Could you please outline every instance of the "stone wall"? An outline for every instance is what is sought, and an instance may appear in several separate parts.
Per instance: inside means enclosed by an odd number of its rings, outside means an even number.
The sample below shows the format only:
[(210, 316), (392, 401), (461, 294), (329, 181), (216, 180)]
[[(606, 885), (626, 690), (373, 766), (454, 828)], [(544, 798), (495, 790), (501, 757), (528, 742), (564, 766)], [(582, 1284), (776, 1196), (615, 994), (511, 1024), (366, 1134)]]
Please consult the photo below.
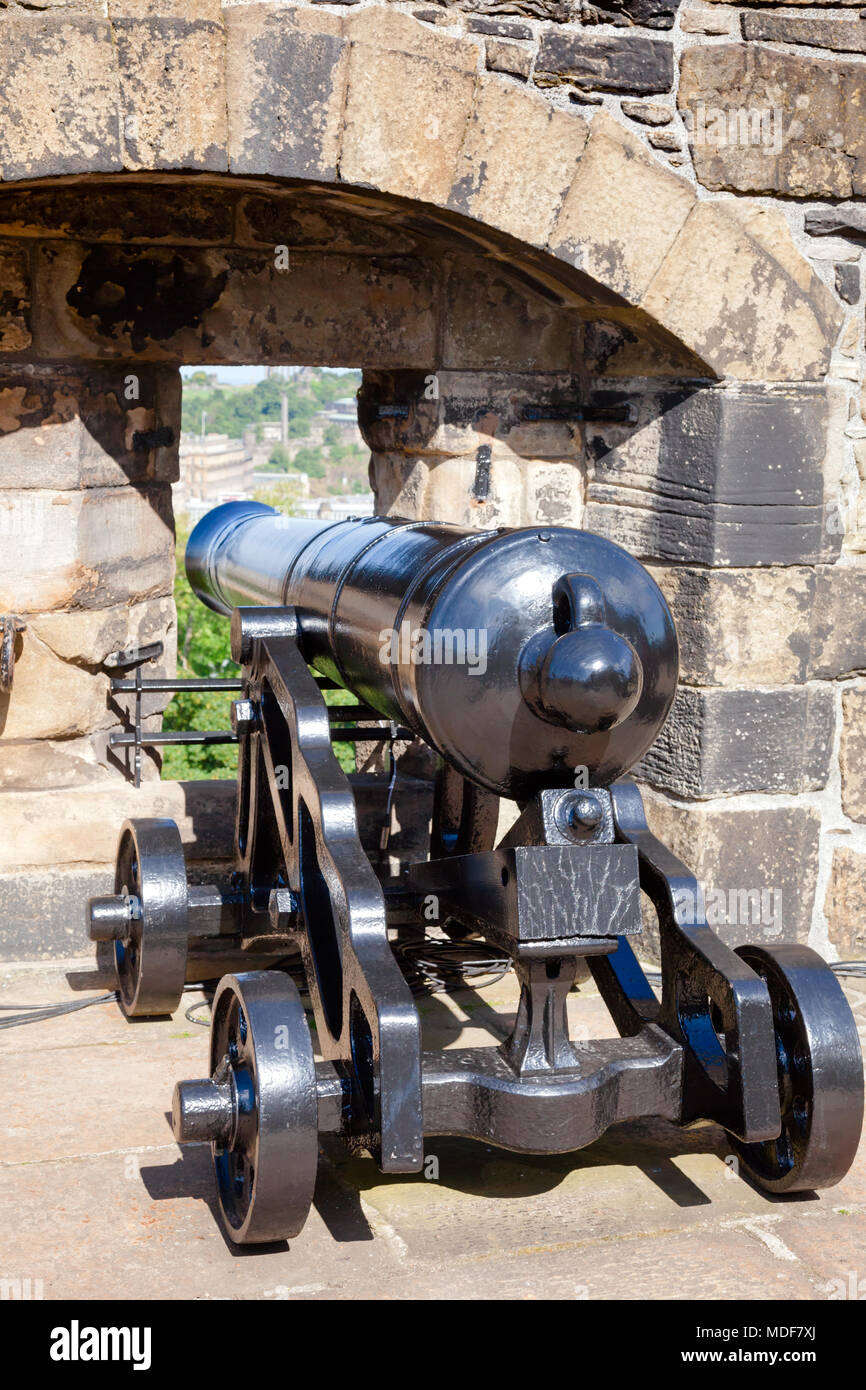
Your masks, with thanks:
[[(109, 794), (128, 815), (157, 797), (182, 806), (187, 843), (211, 854), (207, 816), (186, 810), (191, 793), (149, 781), (136, 797), (104, 751), (118, 716), (106, 699), (105, 655), (117, 629), (163, 635), (170, 656), (171, 525), (164, 503), (176, 448), (178, 362), (303, 361), (364, 366), (361, 419), (383, 508), (482, 526), (537, 520), (587, 526), (625, 545), (652, 567), (674, 607), (683, 650), (683, 683), (669, 728), (642, 766), (654, 826), (714, 889), (776, 891), (771, 919), (758, 928), (846, 954), (862, 954), (866, 875), (866, 800), (861, 742), (866, 691), (866, 427), (863, 412), (864, 24), (855, 8), (658, 0), (469, 0), (445, 4), (254, 4), (33, 1), (0, 6), (0, 472), (8, 534), (19, 538), (0, 607), (28, 618), (0, 745), (11, 782), (0, 823), (13, 826), (0, 874), (107, 872), (101, 826)], [(754, 925), (723, 927), (733, 941), (756, 936)], [(126, 377), (139, 373), (141, 400), (126, 397)], [(79, 798), (56, 810), (65, 778)], [(55, 854), (65, 817), (77, 830)], [(289, 274), (274, 259), (280, 245), (290, 252)]]

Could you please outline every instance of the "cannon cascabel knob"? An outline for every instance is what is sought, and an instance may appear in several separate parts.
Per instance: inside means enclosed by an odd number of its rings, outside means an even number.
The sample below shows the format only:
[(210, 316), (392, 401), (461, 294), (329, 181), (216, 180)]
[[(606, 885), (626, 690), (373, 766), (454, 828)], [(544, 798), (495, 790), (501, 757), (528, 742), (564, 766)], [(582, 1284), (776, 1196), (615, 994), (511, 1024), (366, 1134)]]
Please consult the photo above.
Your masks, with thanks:
[(608, 625), (605, 599), (597, 582), (587, 574), (568, 574), (556, 583), (553, 594), (555, 638), (542, 653), (533, 652), (534, 676), (527, 692), (530, 702), (545, 720), (591, 734), (610, 729), (623, 722), (636, 707), (643, 687), (643, 669), (633, 645)]
[(538, 696), (540, 711), (547, 719), (580, 731), (595, 732), (612, 728), (628, 717), (637, 703), (642, 685), (642, 674), (639, 659), (630, 643), (607, 627), (592, 625), (564, 635), (553, 643), (544, 659), (539, 673)]

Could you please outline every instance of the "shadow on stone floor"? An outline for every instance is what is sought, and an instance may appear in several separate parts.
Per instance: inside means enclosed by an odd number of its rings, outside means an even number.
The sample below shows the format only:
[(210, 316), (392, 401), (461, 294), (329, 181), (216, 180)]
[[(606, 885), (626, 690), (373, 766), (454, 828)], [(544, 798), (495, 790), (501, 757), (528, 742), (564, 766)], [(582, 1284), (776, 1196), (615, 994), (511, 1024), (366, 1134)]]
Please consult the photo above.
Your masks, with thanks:
[[(649, 1119), (616, 1125), (594, 1144), (583, 1150), (561, 1155), (517, 1155), (471, 1140), (440, 1138), (428, 1142), (427, 1151), (439, 1160), (441, 1175), (435, 1186), (494, 1203), (505, 1199), (515, 1201), (554, 1192), (578, 1169), (629, 1168), (642, 1173), (676, 1208), (712, 1207), (714, 1200), (676, 1165), (676, 1158), (692, 1154), (713, 1154), (723, 1162), (730, 1146), (723, 1131), (712, 1124), (684, 1131), (662, 1120)], [(382, 1175), (372, 1158), (348, 1155), (339, 1142), (325, 1135), (322, 1144), (314, 1205), (333, 1240), (341, 1244), (373, 1241), (376, 1237), (365, 1210), (366, 1194), (386, 1186), (426, 1184), (423, 1174)], [(139, 1173), (149, 1196), (154, 1202), (191, 1198), (204, 1202), (221, 1231), (209, 1146), (187, 1145), (173, 1162), (142, 1167)], [(286, 1242), (260, 1247), (236, 1247), (223, 1235), (227, 1249), (236, 1257), (287, 1249)], [(808, 1193), (785, 1199), (759, 1193), (770, 1208), (817, 1200), (816, 1195)]]

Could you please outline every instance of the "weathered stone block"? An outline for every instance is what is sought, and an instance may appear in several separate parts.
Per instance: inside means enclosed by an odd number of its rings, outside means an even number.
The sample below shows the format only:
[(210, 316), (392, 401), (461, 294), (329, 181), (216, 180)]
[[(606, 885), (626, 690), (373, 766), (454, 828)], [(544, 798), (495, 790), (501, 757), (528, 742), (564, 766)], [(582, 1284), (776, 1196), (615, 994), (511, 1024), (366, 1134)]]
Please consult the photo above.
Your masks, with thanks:
[[(109, 770), (101, 756), (101, 741), (98, 735), (58, 740), (37, 739), (21, 742), (3, 742), (0, 760), (0, 793), (12, 791), (45, 791), (50, 779), (50, 787), (59, 791), (95, 784), (117, 784), (117, 772)], [(147, 771), (146, 760), (142, 770)]]
[[(292, 251), (287, 268), (278, 267), (274, 254), (242, 250), (99, 246), (87, 249), (68, 242), (39, 258), (37, 277), (40, 301), (35, 337), (44, 356), (116, 357), (140, 353), (150, 360), (212, 362), (214, 341), (219, 343), (222, 360), (244, 363), (265, 359), (318, 362), (333, 360), (335, 337), (344, 353), (349, 343), (356, 363), (416, 365), (435, 358), (438, 307), (434, 268), (420, 258), (331, 256)], [(108, 303), (102, 290), (107, 280), (118, 288)], [(153, 287), (146, 296), (139, 292), (143, 281)]]
[(571, 83), (580, 88), (641, 94), (668, 91), (673, 84), (673, 45), (669, 42), (635, 35), (589, 36), (584, 32), (578, 33), (548, 30), (543, 33), (535, 68), (535, 80), (540, 85)]
[(553, 252), (633, 302), (640, 300), (673, 245), (696, 198), (692, 187), (650, 157), (640, 139), (628, 131), (606, 113), (599, 113), (593, 120), (589, 140), (549, 240)]
[(0, 352), (20, 352), (27, 349), (31, 343), (30, 322), (30, 261), (28, 249), (17, 243), (0, 244)]
[(828, 778), (835, 726), (834, 692), (820, 685), (764, 691), (714, 689), (703, 690), (681, 685), (664, 729), (640, 765), (639, 774), (655, 786), (681, 797), (708, 798), (742, 792), (801, 792), (824, 787)]
[(467, 21), (467, 28), (469, 32), (484, 35), (489, 35), (507, 39), (514, 39), (531, 40), (533, 36), (533, 29), (528, 25), (504, 20), (469, 17)]
[[(233, 781), (151, 784), (136, 789), (123, 785), (65, 793), (52, 790), (26, 796), (0, 795), (0, 839), (6, 834), (7, 825), (14, 825), (15, 850), (37, 857), (28, 868), (0, 854), (0, 960), (32, 960), (94, 955), (86, 930), (85, 906), (90, 897), (113, 892), (115, 848), (121, 825), (126, 817), (168, 816), (179, 822), (190, 883), (226, 881), (230, 870), (235, 790)], [(53, 771), (56, 748), (49, 750)], [(110, 973), (105, 988), (113, 987)]]
[(785, 215), (778, 208), (741, 209), (733, 204), (698, 201), (642, 300), (642, 308), (677, 335), (717, 372), (745, 380), (794, 381), (821, 378), (827, 370), (833, 345), (841, 328), (842, 311), (832, 294), (795, 249)]
[(815, 572), (815, 596), (811, 611), (812, 625), (810, 676), (814, 679), (835, 679), (860, 673), (866, 670), (866, 565), (846, 565), (820, 566)]
[(758, 44), (686, 48), (682, 59), (678, 101), (681, 110), (691, 115), (693, 158), (698, 179), (710, 189), (760, 193), (782, 193), (790, 196), (846, 198), (866, 191), (866, 128), (862, 117), (866, 79), (866, 65), (796, 55)]
[(838, 950), (841, 959), (863, 959), (866, 954), (866, 852), (844, 847), (834, 850), (830, 877), (824, 906), (830, 943)]
[(273, 255), (274, 246), (285, 245), (290, 250), (318, 250), (355, 255), (403, 255), (418, 251), (418, 238), (393, 225), (384, 225), (381, 217), (364, 215), (323, 203), (317, 196), (293, 191), (285, 194), (253, 195), (242, 198), (239, 204), (235, 240), (238, 245), (267, 246)]
[(834, 280), (837, 293), (849, 304), (857, 303), (860, 297), (860, 282), (861, 278), (859, 263), (837, 263), (834, 269)]
[(462, 259), (453, 265), (446, 283), (441, 363), (446, 370), (505, 370), (551, 372), (569, 371), (577, 366), (575, 332), (577, 327), (571, 314), (498, 272), (490, 261)]
[(418, 56), (463, 71), (476, 71), (480, 51), (477, 41), (437, 34), (405, 13), (394, 9), (388, 4), (376, 4), (349, 15), (342, 22), (343, 31), (352, 42), (392, 52)]
[(829, 207), (809, 210), (805, 215), (804, 222), (805, 230), (812, 236), (834, 235), (859, 237), (866, 234), (866, 206), (852, 203), (842, 203)]
[[(421, 374), (366, 372), (358, 416), (365, 439), (373, 451), (370, 471), (379, 509), (403, 516), (442, 520), (475, 527), (534, 523), (579, 525), (584, 501), (579, 428), (561, 419), (524, 419), (523, 402), (532, 402), (533, 414), (547, 400), (559, 401), (570, 383), (562, 379), (463, 373), (436, 373), (441, 394), (433, 400), (423, 398)], [(374, 407), (379, 403), (404, 403), (407, 415), (379, 415)]]
[(150, 182), (134, 186), (126, 181), (116, 197), (87, 196), (80, 186), (40, 188), (0, 188), (0, 235), (63, 238), (85, 241), (131, 242), (170, 241), (180, 243), (227, 244), (231, 242), (234, 202), (225, 189)]
[(539, 523), (580, 527), (583, 509), (583, 478), (575, 462), (527, 459), (510, 449), (513, 437), (506, 442), (488, 439), (471, 447), (467, 430), (466, 449), (463, 455), (374, 453), (370, 469), (379, 509), (399, 516), (433, 519), (479, 528), (501, 525), (527, 525)]
[(794, 566), (769, 569), (710, 569), (677, 565), (670, 568), (650, 568), (672, 608), (680, 643), (680, 678), (687, 684), (757, 687), (836, 679), (866, 671), (866, 566)]
[[(567, 22), (573, 17), (573, 7), (572, 0), (508, 0), (507, 9), (508, 14), (520, 15), (555, 22)], [(456, 0), (459, 8), (485, 14), (497, 14), (503, 10), (502, 0)]]
[(674, 130), (649, 131), (647, 138), (652, 147), (664, 152), (673, 153), (682, 151), (682, 145), (678, 134)]
[(791, 16), (744, 11), (741, 16), (743, 37), (748, 40), (765, 40), (769, 42), (799, 44), (825, 48), (833, 51), (866, 53), (866, 24), (856, 17), (835, 18)]
[[(130, 645), (161, 641), (165, 649), (163, 658), (147, 673), (164, 674), (174, 669), (176, 625), (172, 600), (165, 598), (129, 607), (37, 615), (30, 619), (19, 639), (12, 692), (0, 695), (0, 748), (5, 740), (34, 739), (72, 739), (100, 729), (115, 727), (122, 722), (121, 710), (129, 701), (110, 692), (110, 673), (99, 669), (109, 654)], [(168, 697), (147, 695), (143, 702), (143, 713), (147, 718), (165, 708)], [(44, 785), (49, 759), (43, 759), (41, 786)]]
[(628, 100), (624, 99), (621, 104), (623, 113), (632, 119), (649, 126), (659, 126), (669, 124), (674, 117), (671, 108), (655, 103)]
[[(0, 488), (66, 489), (121, 486), (127, 483), (172, 482), (178, 478), (178, 446), (180, 415), (180, 379), (177, 369), (129, 362), (114, 369), (28, 366), (0, 371)], [(155, 441), (171, 437), (165, 445)]]
[(59, 242), (40, 243), (34, 254), (34, 344), (38, 357), (49, 360), (137, 357), (144, 359), (199, 361), (203, 346), (202, 317), (221, 297), (229, 280), (230, 252), (200, 248)]
[(407, 455), (398, 451), (378, 452), (372, 454), (370, 462), (370, 481), (375, 497), (375, 512), (410, 518), (421, 518), (429, 515), (425, 509), (425, 503), (430, 471), (428, 461), (420, 455)]
[(812, 563), (838, 550), (841, 537), (826, 530), (823, 465), (828, 446), (829, 408), (822, 389), (805, 387), (776, 390), (742, 387), (734, 391), (684, 388), (641, 400), (637, 427), (587, 425), (587, 453), (590, 461), (587, 524), (643, 557), (731, 566)]
[(124, 162), (129, 168), (221, 170), (227, 169), (227, 115), (225, 77), (225, 31), (218, 20), (162, 14), (156, 16), (114, 17), (112, 27), (119, 58)]
[(733, 805), (696, 804), (684, 806), (651, 792), (644, 794), (648, 821), (653, 832), (690, 868), (704, 888), (708, 914), (716, 919), (711, 925), (730, 946), (751, 943), (770, 945), (781, 940), (807, 941), (811, 925), (818, 866), (820, 814), (803, 806), (776, 806), (749, 811)]
[[(159, 0), (158, 12), (161, 16), (218, 22), (221, 17), (221, 0)], [(113, 22), (134, 18), (151, 18), (155, 9), (154, 0), (107, 0), (107, 7), (109, 16)], [(105, 0), (99, 0), (101, 8)]]
[(528, 79), (532, 64), (533, 54), (531, 49), (518, 44), (489, 39), (485, 46), (485, 62), (488, 70), (510, 74), (523, 80)]
[(137, 788), (114, 780), (110, 785), (100, 784), (60, 791), (3, 792), (0, 796), (0, 873), (6, 874), (39, 867), (64, 868), (68, 865), (113, 865), (121, 825), (127, 817), (167, 817), (177, 822), (187, 860), (216, 860), (230, 856), (233, 838), (236, 786), (233, 781), (170, 782), (153, 780)]
[(106, 865), (95, 869), (89, 864), (83, 867), (66, 866), (62, 871), (56, 868), (5, 873), (0, 876), (0, 961), (35, 961), (91, 956), (94, 948), (87, 935), (85, 907), (89, 898), (114, 892), (114, 870)]
[(840, 761), (842, 788), (842, 808), (845, 814), (855, 821), (866, 822), (866, 686), (847, 688), (842, 695), (842, 729), (840, 745)]
[(663, 30), (672, 28), (675, 21), (680, 0), (593, 0), (592, 4), (582, 4), (580, 14), (584, 23), (633, 24)]
[(739, 25), (739, 14), (733, 6), (718, 3), (710, 5), (706, 4), (681, 8), (679, 18), (681, 32), (704, 34), (717, 36), (738, 34)]
[(457, 157), (469, 117), (476, 79), (477, 45), (441, 36), (402, 13), (377, 6), (351, 15), (345, 20), (345, 32), (352, 42), (340, 175), (346, 182), (364, 185), (437, 204), (446, 204), (453, 182)]
[(28, 613), (65, 607), (104, 608), (117, 603), (170, 593), (174, 571), (174, 539), (169, 486), (162, 484), (139, 488), (92, 488), (80, 492), (0, 491), (0, 611)]
[(677, 627), (680, 649), (680, 679), (690, 685), (738, 685), (748, 687), (800, 683), (808, 679), (811, 642), (812, 607), (815, 596), (815, 570), (811, 567), (786, 567), (782, 569), (710, 569), (679, 565), (665, 569), (653, 568), (651, 572), (668, 600)]
[(587, 139), (587, 125), (579, 116), (553, 110), (539, 93), (526, 92), (494, 78), (479, 82), (472, 113), (457, 162), (456, 176), (448, 204), (452, 209), (502, 229), (521, 240), (540, 246), (546, 245), (553, 220), (573, 176)]
[(519, 466), (512, 457), (492, 454), (488, 446), (481, 446), (473, 455), (428, 460), (428, 473), (422, 516), (475, 529), (485, 529), (501, 525), (515, 526), (521, 523), (521, 480)]
[[(439, 310), (436, 269), (419, 256), (355, 257), (292, 251), (289, 271), (276, 270), (272, 257), (236, 252), (231, 259), (232, 281), (238, 290), (226, 293), (203, 317), (207, 333), (227, 345), (235, 361), (247, 362), (264, 358), (316, 363), (333, 359), (335, 341), (355, 364), (417, 366), (434, 359)], [(198, 347), (197, 359), (208, 361), (207, 348)]]
[(526, 462), (522, 469), (524, 481), (523, 514), (520, 522), (524, 525), (540, 524), (581, 528), (583, 515), (583, 478), (580, 470), (574, 463), (539, 462)]
[(229, 159), (232, 172), (266, 173), (284, 177), (335, 179), (338, 165), (347, 71), (348, 45), (342, 38), (342, 21), (328, 11), (274, 9), (267, 5), (254, 4), (224, 10), (227, 42), (227, 92), (229, 112)]
[[(567, 376), (522, 373), (367, 371), (359, 398), (359, 425), (366, 443), (377, 453), (401, 452), (426, 456), (470, 454), (485, 443), (498, 453), (510, 453), (528, 460), (568, 460), (579, 467), (584, 456), (578, 421), (562, 417), (563, 401), (578, 399), (574, 380)], [(405, 406), (406, 414), (382, 413), (380, 406)]]
[(25, 14), (18, 10), (0, 15), (0, 179), (9, 180), (85, 172), (109, 172), (121, 169), (118, 60), (108, 20), (81, 13)]

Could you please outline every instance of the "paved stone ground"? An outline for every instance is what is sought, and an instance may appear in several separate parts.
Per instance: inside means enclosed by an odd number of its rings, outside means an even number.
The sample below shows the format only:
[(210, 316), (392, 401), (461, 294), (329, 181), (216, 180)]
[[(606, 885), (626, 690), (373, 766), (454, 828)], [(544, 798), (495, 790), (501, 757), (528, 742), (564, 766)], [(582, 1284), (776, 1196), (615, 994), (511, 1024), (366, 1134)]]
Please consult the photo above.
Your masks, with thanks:
[[(0, 1034), (3, 1116), (0, 1170), (0, 1276), (41, 1279), (48, 1299), (506, 1298), (511, 1299), (824, 1299), (866, 1284), (866, 1145), (846, 1182), (821, 1196), (772, 1201), (733, 1175), (725, 1163), (726, 1136), (713, 1126), (683, 1132), (661, 1121), (620, 1125), (588, 1150), (557, 1158), (525, 1158), (463, 1141), (435, 1141), (440, 1180), (383, 1177), (372, 1162), (332, 1150), (322, 1157), (315, 1207), (301, 1236), (289, 1246), (239, 1253), (225, 1243), (214, 1220), (210, 1156), (206, 1146), (177, 1149), (166, 1118), (174, 1081), (205, 1071), (208, 1032), (187, 1022), (183, 1011), (200, 995), (192, 993), (172, 1020), (128, 1024), (112, 1003)], [(508, 980), (488, 991), (424, 1001), (425, 1046), (493, 1044), (512, 1008), (517, 994)], [(71, 998), (69, 988), (101, 992), (87, 961), (2, 967), (0, 1004)], [(572, 1027), (589, 1037), (615, 1033), (595, 989), (586, 987), (571, 999)], [(866, 1038), (866, 990), (857, 982), (847, 990)]]

